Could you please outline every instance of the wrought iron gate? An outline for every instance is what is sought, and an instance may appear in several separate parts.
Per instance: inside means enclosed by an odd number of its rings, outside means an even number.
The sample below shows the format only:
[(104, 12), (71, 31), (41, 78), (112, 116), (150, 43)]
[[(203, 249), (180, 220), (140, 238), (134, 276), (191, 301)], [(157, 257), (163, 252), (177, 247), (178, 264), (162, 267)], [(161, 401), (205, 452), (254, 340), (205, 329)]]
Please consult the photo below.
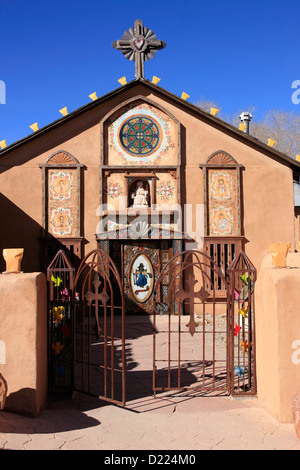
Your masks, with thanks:
[[(125, 405), (125, 319), (124, 296), (120, 276), (112, 260), (106, 252), (99, 249), (91, 252), (82, 261), (76, 276), (74, 290), (75, 295), (74, 302), (74, 390), (89, 394), (110, 402)], [(121, 305), (115, 305), (115, 298), (121, 299)]]
[[(226, 276), (206, 253), (194, 250), (182, 252), (173, 257), (163, 269), (155, 285), (155, 311), (153, 325), (153, 387), (154, 393), (163, 391), (192, 389), (207, 394), (230, 394), (235, 395), (256, 393), (254, 310), (254, 285), (256, 278), (256, 270), (243, 252), (237, 254)], [(223, 303), (217, 302), (215, 287), (217, 277), (226, 288), (226, 296)], [(168, 278), (168, 301), (161, 302), (160, 295), (162, 280)], [(168, 328), (161, 327), (160, 314), (168, 314)], [(177, 310), (178, 315), (171, 315), (171, 305), (177, 301), (180, 306)], [(189, 311), (189, 318), (183, 314), (183, 307)], [(189, 356), (183, 357), (183, 351), (189, 351)], [(245, 319), (248, 314), (248, 323)]]
[(72, 389), (72, 376), (73, 370), (72, 355), (73, 305), (72, 301), (74, 285), (75, 270), (71, 264), (66, 254), (63, 250), (59, 250), (51, 262), (47, 269), (48, 291), (48, 388), (51, 393), (69, 393)]
[[(199, 251), (191, 250), (177, 254), (163, 268), (155, 284), (155, 310), (153, 317), (153, 393), (171, 390), (191, 389), (211, 394), (252, 395), (256, 393), (255, 338), (255, 312), (254, 291), (256, 279), (256, 269), (244, 252), (237, 253), (225, 276), (209, 256)], [(124, 405), (126, 400), (125, 389), (126, 356), (125, 345), (125, 302), (121, 277), (115, 265), (106, 252), (99, 249), (93, 251), (84, 258), (74, 279), (74, 269), (63, 251), (59, 251), (47, 270), (49, 285), (49, 365), (50, 391), (57, 392), (75, 390), (92, 395), (113, 403)], [(217, 302), (215, 288), (217, 277), (226, 287), (227, 295), (223, 303)], [(183, 307), (188, 310), (189, 316), (183, 314)], [(190, 356), (185, 356), (185, 351), (189, 351)]]
[(228, 367), (230, 371), (230, 385), (229, 389), (232, 396), (237, 395), (255, 395), (257, 391), (256, 376), (256, 359), (255, 322), (255, 286), (257, 275), (256, 269), (250, 260), (244, 252), (240, 251), (236, 256), (228, 269), (229, 285), (228, 299), (229, 309), (228, 339), (229, 349), (229, 362)]

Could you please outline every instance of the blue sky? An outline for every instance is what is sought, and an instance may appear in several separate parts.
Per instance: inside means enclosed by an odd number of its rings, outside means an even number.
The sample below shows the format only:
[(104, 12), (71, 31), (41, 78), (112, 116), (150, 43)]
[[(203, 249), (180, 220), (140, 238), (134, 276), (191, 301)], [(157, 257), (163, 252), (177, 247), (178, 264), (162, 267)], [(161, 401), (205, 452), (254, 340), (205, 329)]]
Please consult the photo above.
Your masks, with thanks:
[(292, 103), (292, 82), (300, 79), (300, 42), (299, 37), (300, 15), (300, 0), (249, 0), (245, 2), (236, 0), (163, 0), (154, 2), (139, 0), (59, 0), (1, 0), (0, 7), (1, 28), (0, 32), (1, 46), (0, 79), (6, 84), (6, 104), (0, 104), (0, 140), (5, 139), (8, 145), (32, 133), (29, 126), (37, 121), (40, 128), (62, 117), (58, 110), (66, 106), (70, 112), (89, 102), (89, 94), (96, 91), (98, 97), (119, 87), (118, 78), (125, 75), (128, 81), (134, 79), (134, 63), (125, 59), (122, 53), (113, 49), (112, 42), (120, 38), (125, 30), (132, 26), (137, 18), (154, 31), (158, 38), (167, 42), (167, 47), (145, 64), (145, 77), (151, 80), (153, 75), (161, 77), (160, 86), (181, 97), (182, 90), (190, 95), (189, 101), (195, 103), (202, 98), (216, 101), (222, 108), (224, 116), (255, 105), (255, 116), (259, 119), (264, 112), (274, 108), (294, 111), (300, 114), (300, 106)]

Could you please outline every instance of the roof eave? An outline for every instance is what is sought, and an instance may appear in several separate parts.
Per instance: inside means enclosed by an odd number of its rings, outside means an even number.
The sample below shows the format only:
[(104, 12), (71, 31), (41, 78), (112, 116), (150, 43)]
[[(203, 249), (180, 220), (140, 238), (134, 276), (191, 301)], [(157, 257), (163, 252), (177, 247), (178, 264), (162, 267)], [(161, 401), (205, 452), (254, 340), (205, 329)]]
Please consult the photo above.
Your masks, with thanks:
[(100, 97), (93, 101), (88, 103), (60, 118), (45, 126), (31, 134), (19, 140), (18, 140), (7, 146), (4, 149), (0, 150), (0, 157), (1, 157), (8, 153), (29, 142), (38, 138), (48, 132), (58, 127), (62, 124), (75, 118), (87, 111), (92, 109), (97, 106), (101, 103), (106, 101), (117, 95), (124, 90), (125, 87), (130, 88), (137, 81), (136, 79)]
[(86, 104), (57, 120), (47, 125), (35, 132), (11, 144), (0, 151), (0, 158), (10, 152), (56, 128), (62, 124), (77, 117), (85, 112), (114, 97), (138, 83), (142, 83), (149, 88), (161, 93), (181, 105), (194, 112), (203, 118), (209, 123), (231, 133), (236, 137), (243, 140), (249, 144), (253, 145), (292, 166), (295, 170), (300, 172), (300, 162), (277, 150), (271, 147), (252, 136), (241, 131), (232, 125), (213, 115), (203, 110), (197, 106), (185, 100), (144, 78), (139, 78), (131, 81), (102, 96), (91, 102)]

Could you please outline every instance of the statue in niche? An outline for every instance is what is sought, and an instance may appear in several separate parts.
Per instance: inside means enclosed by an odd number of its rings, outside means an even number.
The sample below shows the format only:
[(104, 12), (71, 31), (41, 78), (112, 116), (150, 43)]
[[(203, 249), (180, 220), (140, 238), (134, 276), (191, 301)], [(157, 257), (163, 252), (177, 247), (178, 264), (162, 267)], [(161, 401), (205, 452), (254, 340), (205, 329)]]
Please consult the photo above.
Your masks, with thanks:
[(143, 182), (138, 180), (135, 191), (131, 194), (131, 199), (133, 199), (133, 207), (138, 206), (144, 206), (142, 207), (148, 206), (148, 198), (147, 200), (148, 194), (148, 192), (145, 188), (144, 190)]

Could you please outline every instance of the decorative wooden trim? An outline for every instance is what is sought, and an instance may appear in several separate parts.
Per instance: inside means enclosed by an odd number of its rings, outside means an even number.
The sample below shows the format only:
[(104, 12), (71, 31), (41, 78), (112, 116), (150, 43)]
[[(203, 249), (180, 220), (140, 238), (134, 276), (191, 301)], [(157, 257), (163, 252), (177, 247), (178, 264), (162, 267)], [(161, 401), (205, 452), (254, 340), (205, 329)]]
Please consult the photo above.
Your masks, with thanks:
[(150, 173), (132, 173), (126, 172), (124, 175), (125, 178), (136, 178), (140, 177), (149, 178), (155, 178), (156, 176), (156, 175), (153, 171)]
[(232, 156), (225, 151), (220, 150), (215, 152), (209, 156), (204, 164), (200, 164), (198, 167), (204, 170), (203, 176), (204, 190), (204, 230), (205, 236), (210, 236), (209, 231), (208, 216), (209, 218), (208, 207), (209, 200), (208, 195), (208, 170), (213, 168), (220, 169), (227, 169), (236, 170), (237, 176), (237, 184), (238, 214), (238, 236), (240, 236), (242, 232), (241, 221), (241, 201), (240, 172), (244, 165), (239, 164)]
[(176, 170), (170, 170), (168, 171), (171, 177), (173, 177), (173, 179), (177, 180), (178, 177), (177, 172)]
[(126, 107), (130, 104), (134, 104), (136, 102), (142, 101), (151, 105), (159, 109), (166, 114), (177, 124), (178, 134), (178, 165), (182, 164), (181, 163), (180, 132), (180, 123), (177, 118), (173, 115), (165, 108), (156, 102), (142, 95), (138, 95), (125, 101), (118, 105), (105, 115), (101, 122), (100, 126), (101, 130), (100, 135), (101, 133), (100, 152), (101, 152), (100, 163), (103, 167), (104, 163), (105, 154), (104, 131), (104, 127), (109, 119), (119, 110)]
[[(236, 254), (241, 251), (244, 251), (246, 240), (244, 236), (205, 236), (204, 239), (202, 251), (211, 258), (214, 263), (220, 267), (222, 273), (226, 276), (227, 270), (231, 265)], [(223, 282), (218, 283), (218, 276), (210, 277), (210, 270), (207, 266), (207, 279), (211, 279), (215, 287), (215, 298), (222, 298), (226, 299), (227, 293), (227, 289)], [(208, 284), (205, 289), (210, 290), (212, 289)], [(224, 248), (227, 247), (227, 250)]]
[(55, 152), (47, 158), (45, 163), (39, 165), (43, 172), (42, 177), (42, 213), (43, 235), (44, 238), (47, 237), (48, 225), (47, 212), (48, 214), (48, 170), (55, 168), (60, 169), (70, 168), (71, 169), (76, 169), (77, 177), (77, 185), (78, 189), (77, 194), (77, 209), (78, 227), (77, 236), (80, 237), (82, 228), (81, 227), (81, 169), (85, 166), (82, 164), (80, 164), (78, 160), (72, 155), (68, 152), (64, 150), (60, 150)]
[(178, 214), (178, 210), (169, 209), (171, 210), (165, 209), (152, 208), (145, 206), (145, 209), (132, 206), (125, 209), (117, 210), (103, 210), (101, 213), (101, 217), (103, 217), (109, 215), (127, 215), (131, 216), (146, 215), (171, 215)]
[(75, 268), (78, 264), (82, 258), (83, 254), (84, 237), (72, 237), (68, 238), (60, 237), (54, 237), (50, 234), (46, 234), (46, 235), (42, 240), (42, 254), (41, 252), (42, 263), (45, 270), (47, 269), (51, 260), (53, 256), (59, 249), (63, 249), (67, 254)]
[(58, 165), (65, 164), (73, 164), (74, 162), (74, 161), (71, 156), (63, 152), (61, 152), (56, 154), (47, 161), (48, 164), (60, 164)]
[(200, 164), (199, 166), (200, 168), (204, 168), (207, 166), (214, 167), (234, 167), (241, 166), (243, 165), (239, 165), (237, 161), (228, 153), (227, 152), (222, 150), (218, 150), (212, 154), (208, 157), (204, 164)]
[(68, 152), (64, 150), (59, 150), (54, 153), (47, 158), (46, 162), (42, 165), (39, 166), (41, 167), (50, 165), (57, 166), (63, 166), (67, 165), (78, 166), (82, 166), (76, 158)]
[[(102, 204), (103, 200), (103, 177), (102, 170), (107, 169), (120, 169), (124, 171), (124, 165), (118, 165), (112, 166), (106, 165), (105, 158), (107, 155), (107, 149), (105, 140), (106, 136), (106, 131), (109, 119), (117, 112), (121, 109), (126, 107), (130, 104), (138, 103), (139, 101), (144, 102), (159, 109), (167, 115), (173, 120), (177, 127), (177, 165), (171, 165), (151, 166), (152, 170), (156, 169), (160, 170), (165, 169), (172, 169), (177, 175), (176, 179), (177, 181), (177, 191), (178, 201), (180, 204), (181, 190), (180, 172), (181, 162), (181, 130), (182, 126), (179, 120), (165, 108), (158, 103), (150, 99), (143, 95), (138, 95), (118, 105), (104, 116), (100, 123), (100, 169), (99, 182), (100, 192), (99, 203)], [(136, 169), (140, 171), (141, 167), (135, 166), (131, 166), (130, 169), (135, 170)], [(154, 204), (156, 203), (155, 198), (156, 190), (152, 199)]]
[[(167, 170), (171, 169), (175, 171), (178, 167), (178, 165), (152, 165), (148, 167), (131, 165), (130, 168), (131, 172), (133, 170), (137, 170), (141, 171), (141, 168), (151, 168), (151, 171), (158, 170)], [(127, 167), (124, 165), (103, 165), (101, 166), (102, 170), (108, 169), (111, 170), (121, 170), (124, 172), (128, 173), (128, 170), (126, 170)]]
[(224, 152), (220, 152), (216, 153), (210, 157), (206, 164), (211, 165), (217, 164), (218, 165), (224, 165), (236, 164), (236, 163), (231, 156)]

